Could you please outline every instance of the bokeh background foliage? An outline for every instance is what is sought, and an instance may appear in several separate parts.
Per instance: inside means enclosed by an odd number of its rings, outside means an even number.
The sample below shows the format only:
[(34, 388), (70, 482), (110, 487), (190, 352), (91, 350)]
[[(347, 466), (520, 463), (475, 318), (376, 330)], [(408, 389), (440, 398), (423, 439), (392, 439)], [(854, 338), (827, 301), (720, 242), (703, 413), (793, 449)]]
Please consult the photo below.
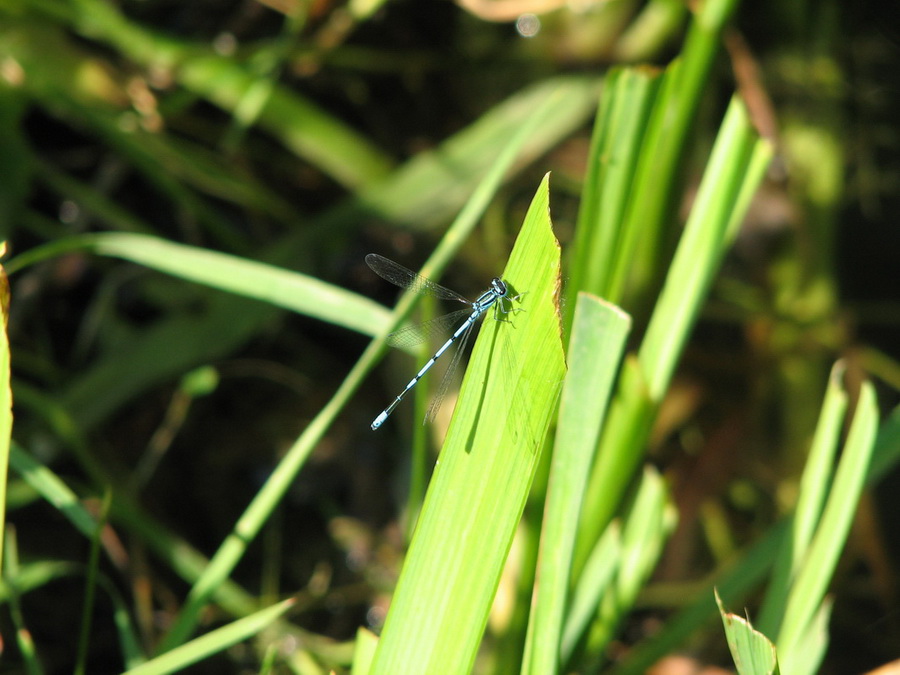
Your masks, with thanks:
[[(860, 672), (896, 658), (897, 457), (900, 452), (897, 229), (888, 216), (896, 210), (899, 22), (884, 9), (774, 2), (627, 0), (582, 3), (394, 2), (3, 0), (0, 10), (0, 218), (11, 288), (0, 288), (9, 340), (0, 342), (0, 452), (9, 468), (0, 593), (3, 672), (467, 672), (668, 672), (690, 661), (752, 672)], [(368, 425), (435, 346), (388, 354), (384, 336), (403, 322), (442, 310), (409, 295), (397, 297), (361, 263), (369, 251), (379, 252), (475, 297), (500, 273), (517, 296), (503, 322), (486, 317), (461, 388), (452, 387), (433, 426), (419, 424), (438, 384), (426, 377), (377, 434)]]

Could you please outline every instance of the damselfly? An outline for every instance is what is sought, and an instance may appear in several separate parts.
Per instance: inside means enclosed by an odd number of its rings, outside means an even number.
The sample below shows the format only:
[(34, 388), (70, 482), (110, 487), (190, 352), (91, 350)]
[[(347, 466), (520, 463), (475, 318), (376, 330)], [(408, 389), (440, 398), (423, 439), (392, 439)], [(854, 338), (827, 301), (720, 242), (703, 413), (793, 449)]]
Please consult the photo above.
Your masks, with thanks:
[(498, 277), (492, 279), (490, 288), (483, 293), (473, 302), (468, 301), (465, 297), (377, 254), (368, 254), (365, 259), (368, 266), (383, 279), (402, 288), (424, 295), (461, 302), (469, 307), (436, 318), (423, 324), (408, 327), (387, 335), (388, 343), (397, 346), (407, 346), (421, 342), (439, 329), (443, 329), (462, 321), (453, 333), (396, 397), (385, 410), (380, 413), (370, 425), (373, 430), (378, 429), (408, 393), (434, 364), (454, 343), (459, 342), (459, 347), (448, 368), (437, 395), (433, 400), (426, 416), (426, 422), (434, 418), (470, 334), (478, 319), (492, 306), (507, 314), (509, 310), (502, 304), (508, 297), (509, 288), (506, 283)]

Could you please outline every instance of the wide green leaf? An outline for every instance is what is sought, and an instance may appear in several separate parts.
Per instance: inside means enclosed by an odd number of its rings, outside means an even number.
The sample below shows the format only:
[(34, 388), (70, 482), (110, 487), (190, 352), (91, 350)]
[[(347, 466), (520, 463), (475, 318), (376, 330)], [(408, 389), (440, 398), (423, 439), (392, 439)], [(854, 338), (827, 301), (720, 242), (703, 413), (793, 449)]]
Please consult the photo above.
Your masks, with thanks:
[(724, 627), (729, 647), (739, 675), (776, 675), (779, 671), (774, 645), (760, 632), (754, 629), (748, 620), (726, 611), (720, 597), (716, 593), (716, 600)]
[(406, 673), (467, 672), (473, 664), (499, 580), (540, 456), (540, 451), (565, 372), (558, 309), (560, 250), (551, 230), (548, 208), (548, 182), (546, 178), (535, 196), (503, 277), (521, 298), (505, 321), (487, 320), (477, 342), (461, 393), (391, 606), (373, 666), (372, 673)]

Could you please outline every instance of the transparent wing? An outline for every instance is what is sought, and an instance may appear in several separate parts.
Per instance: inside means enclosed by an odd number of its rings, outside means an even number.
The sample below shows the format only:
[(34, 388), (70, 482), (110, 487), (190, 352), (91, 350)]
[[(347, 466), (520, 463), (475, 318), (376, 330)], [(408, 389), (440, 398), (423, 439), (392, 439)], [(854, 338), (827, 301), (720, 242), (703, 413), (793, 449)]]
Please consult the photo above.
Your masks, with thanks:
[(439, 388), (432, 401), (425, 416), (424, 423), (427, 424), (433, 422), (441, 406), (445, 396), (453, 379), (453, 375), (459, 364), (469, 338), (472, 334), (478, 322), (474, 321), (461, 337), (457, 341), (457, 346), (454, 354), (441, 381)]
[(368, 266), (378, 275), (385, 280), (399, 287), (410, 290), (421, 295), (428, 295), (447, 300), (454, 300), (466, 304), (470, 304), (468, 300), (458, 293), (436, 283), (382, 256), (375, 254), (368, 254), (365, 259)]
[(450, 332), (472, 313), (472, 309), (461, 309), (419, 324), (410, 325), (389, 334), (386, 340), (389, 345), (400, 348), (412, 347), (422, 343), (435, 336), (445, 336)]

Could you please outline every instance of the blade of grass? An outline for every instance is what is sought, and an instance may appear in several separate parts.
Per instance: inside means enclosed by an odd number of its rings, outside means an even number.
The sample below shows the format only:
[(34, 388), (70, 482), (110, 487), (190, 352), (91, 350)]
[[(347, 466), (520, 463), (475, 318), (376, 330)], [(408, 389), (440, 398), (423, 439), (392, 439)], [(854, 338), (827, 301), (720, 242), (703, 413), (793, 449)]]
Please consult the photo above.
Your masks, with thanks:
[(88, 539), (92, 540), (98, 526), (96, 521), (83, 507), (77, 497), (62, 480), (46, 467), (34, 460), (25, 450), (13, 444), (10, 450), (9, 458), (10, 466), (47, 501), (62, 514)]
[[(569, 286), (570, 294), (585, 291), (616, 302), (617, 298), (611, 296), (612, 276), (624, 239), (625, 215), (645, 134), (647, 121), (658, 90), (660, 76), (647, 69), (614, 69), (607, 75), (593, 132), (586, 176), (578, 218)], [(572, 309), (566, 315), (566, 326), (572, 322)], [(575, 307), (575, 297), (570, 297), (566, 307)]]
[(91, 538), (91, 546), (85, 579), (85, 594), (82, 609), (76, 658), (74, 672), (78, 675), (85, 673), (95, 606), (96, 588), (98, 581), (101, 546), (101, 534), (107, 522), (111, 498), (111, 493), (108, 489), (104, 496), (97, 524)]
[(840, 554), (843, 549), (864, 483), (877, 431), (878, 409), (873, 386), (868, 382), (863, 382), (847, 439), (820, 522), (786, 605), (782, 625), (776, 641), (780, 658), (786, 672), (792, 672), (791, 665), (803, 663), (804, 654), (798, 649), (820, 608)]
[(766, 634), (774, 636), (779, 632), (790, 588), (808, 552), (809, 545), (821, 516), (823, 507), (833, 476), (835, 459), (848, 398), (841, 381), (846, 367), (839, 361), (832, 370), (817, 426), (801, 480), (798, 500), (791, 518), (791, 535), (779, 553), (771, 581), (761, 608), (757, 627)]
[(748, 620), (726, 611), (720, 597), (717, 593), (715, 597), (724, 627), (728, 644), (739, 675), (777, 675), (779, 671), (775, 648), (765, 635), (753, 627)]
[[(279, 140), (282, 145), (320, 168), (348, 188), (358, 188), (374, 182), (387, 174), (392, 160), (361, 135), (334, 116), (311, 101), (282, 86), (275, 85), (257, 119), (258, 126)], [(233, 114), (257, 81), (256, 76), (232, 60), (208, 53), (203, 56), (188, 56), (177, 64), (178, 79), (183, 86)]]
[(596, 78), (564, 76), (538, 83), (514, 95), (484, 115), (464, 131), (449, 139), (436, 150), (419, 154), (392, 174), (389, 179), (359, 192), (357, 203), (364, 211), (417, 231), (432, 230), (459, 208), (482, 181), (497, 157), (516, 137), (519, 129), (528, 124), (537, 108), (552, 105), (554, 109), (544, 116), (542, 123), (533, 128), (523, 145), (517, 164), (523, 166), (546, 153), (559, 139), (580, 127), (595, 107), (601, 84)]
[(378, 642), (378, 638), (371, 632), (364, 628), (358, 628), (356, 635), (355, 645), (351, 675), (367, 675), (370, 670), (372, 661)]
[(607, 405), (631, 323), (630, 317), (615, 306), (583, 293), (578, 296), (568, 354), (569, 371), (563, 391), (546, 499), (537, 576), (541, 582), (536, 586), (528, 628), (523, 673), (550, 674), (558, 671), (562, 628), (570, 580), (571, 561), (579, 515), (586, 483)]
[(650, 0), (640, 11), (639, 15), (630, 23), (617, 42), (614, 53), (614, 62), (634, 63), (644, 61), (653, 62), (683, 23), (689, 7), (678, 0)]
[[(523, 294), (520, 312), (510, 319), (513, 325), (490, 321), (482, 328), (462, 388), (460, 397), (391, 605), (372, 669), (372, 673), (405, 673), (468, 672), (473, 663), (497, 586), (539, 459), (538, 449), (549, 422), (565, 370), (558, 317), (559, 249), (550, 227), (548, 208), (548, 183), (545, 177), (531, 206), (503, 278), (518, 292)], [(508, 350), (518, 362), (511, 374), (500, 350)]]
[(219, 146), (228, 154), (233, 153), (239, 146), (247, 131), (258, 119), (287, 64), (287, 60), (293, 47), (299, 40), (308, 18), (306, 12), (297, 7), (297, 11), (286, 13), (280, 33), (274, 38), (263, 43), (254, 53), (249, 62), (256, 80), (247, 90), (244, 96), (233, 108), (232, 124)]
[(659, 261), (669, 254), (663, 238), (664, 227), (671, 221), (679, 189), (683, 179), (682, 165), (689, 133), (695, 122), (701, 99), (721, 41), (721, 34), (725, 24), (737, 6), (737, 0), (710, 0), (701, 4), (691, 23), (685, 45), (679, 58), (667, 68), (646, 132), (627, 213), (627, 222), (622, 226), (625, 236), (617, 255), (606, 297), (616, 303), (622, 297), (628, 283), (634, 283), (638, 293), (646, 293), (654, 284), (662, 267)]
[[(13, 419), (12, 410), (12, 402), (9, 341), (7, 332), (8, 314), (10, 303), (10, 295), (9, 284), (6, 270), (0, 264), (0, 570), (4, 569), (2, 556), (6, 522), (7, 494), (8, 470)], [(6, 246), (5, 241), (0, 247), (0, 258), (6, 252)]]
[(15, 528), (10, 528), (3, 541), (5, 562), (2, 573), (5, 594), (9, 604), (11, 620), (16, 632), (16, 643), (18, 647), (28, 675), (40, 675), (42, 671), (37, 655), (31, 632), (28, 628), (23, 615), (20, 600), (21, 591), (19, 583), (21, 572), (19, 561), (17, 540), (15, 534)]
[(792, 675), (814, 675), (819, 672), (829, 644), (829, 623), (834, 602), (832, 597), (826, 597), (822, 602), (804, 631), (795, 647), (796, 654), (801, 654), (803, 658), (794, 660), (790, 665)]
[(121, 258), (174, 276), (238, 295), (251, 298), (372, 336), (384, 332), (391, 320), (391, 313), (376, 302), (306, 275), (252, 260), (210, 250), (171, 242), (153, 236), (127, 233), (103, 233), (78, 236), (49, 243), (29, 250), (11, 261), (8, 266), (11, 271), (72, 251), (84, 251), (99, 255)]
[(667, 490), (659, 473), (651, 467), (647, 467), (624, 517), (621, 540), (621, 551), (616, 563), (616, 572), (607, 588), (602, 589), (602, 598), (597, 607), (595, 620), (589, 628), (585, 650), (592, 662), (584, 669), (591, 672), (599, 668), (601, 661), (605, 660), (606, 648), (623, 619), (632, 608), (637, 597), (656, 565), (660, 554), (677, 520), (674, 508), (669, 504)]
[(770, 160), (772, 150), (769, 144), (758, 139), (741, 100), (735, 96), (725, 116), (720, 133), (707, 165), (686, 226), (639, 352), (639, 359), (646, 375), (649, 395), (658, 402), (667, 388), (681, 351), (728, 245), (733, 224), (741, 221), (746, 210), (748, 194), (754, 193)]
[(179, 671), (256, 634), (277, 620), (295, 604), (294, 599), (288, 599), (218, 629), (127, 671), (127, 675), (157, 675)]
[(622, 541), (620, 523), (618, 519), (611, 522), (590, 554), (576, 586), (571, 594), (570, 605), (567, 609), (560, 647), (560, 662), (568, 663), (579, 642), (597, 613), (603, 594), (610, 584), (618, 568), (621, 559)]
[[(17, 562), (5, 568), (3, 580), (0, 584), (0, 602), (5, 603), (10, 602), (14, 595), (23, 595), (33, 590), (66, 576), (74, 576), (82, 572), (83, 566), (77, 563), (56, 561), (42, 561), (22, 564)], [(15, 543), (9, 544), (12, 539), (12, 535), (7, 540), (8, 547), (15, 549)], [(14, 531), (10, 527), (10, 532)]]

